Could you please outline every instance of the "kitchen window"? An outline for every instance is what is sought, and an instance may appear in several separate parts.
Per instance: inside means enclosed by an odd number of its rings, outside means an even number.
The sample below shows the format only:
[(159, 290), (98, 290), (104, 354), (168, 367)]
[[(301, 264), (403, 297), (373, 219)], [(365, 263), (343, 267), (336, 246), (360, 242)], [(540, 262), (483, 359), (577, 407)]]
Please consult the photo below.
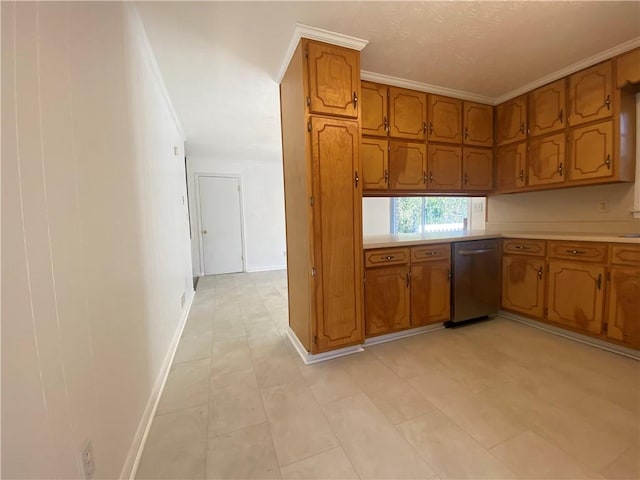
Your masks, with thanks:
[(471, 201), (469, 197), (399, 197), (391, 199), (390, 205), (391, 209), (390, 216), (390, 233), (395, 234), (434, 232), (462, 231), (466, 228), (469, 217)]

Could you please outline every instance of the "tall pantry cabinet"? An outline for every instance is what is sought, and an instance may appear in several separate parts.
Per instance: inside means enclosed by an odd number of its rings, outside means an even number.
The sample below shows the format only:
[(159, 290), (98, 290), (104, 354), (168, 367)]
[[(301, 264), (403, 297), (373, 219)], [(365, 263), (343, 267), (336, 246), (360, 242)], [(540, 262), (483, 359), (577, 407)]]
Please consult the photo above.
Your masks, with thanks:
[(363, 276), (361, 212), (362, 190), (360, 159), (360, 64), (358, 51), (306, 39), (301, 39), (280, 85), (289, 297), (289, 326), (305, 349), (312, 354), (363, 343), (362, 280)]

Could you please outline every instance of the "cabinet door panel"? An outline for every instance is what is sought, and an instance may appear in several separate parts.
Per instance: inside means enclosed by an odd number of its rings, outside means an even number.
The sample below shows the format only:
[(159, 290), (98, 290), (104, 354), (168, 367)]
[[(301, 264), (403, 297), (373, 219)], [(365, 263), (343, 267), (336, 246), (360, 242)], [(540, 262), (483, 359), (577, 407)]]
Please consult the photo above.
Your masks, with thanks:
[(514, 192), (526, 185), (526, 165), (527, 151), (526, 143), (521, 143), (497, 148), (496, 161), (496, 190), (499, 192)]
[(575, 263), (571, 262), (551, 261), (549, 267), (548, 320), (577, 330), (595, 334), (600, 334), (602, 330), (603, 302), (603, 291), (605, 268), (599, 265)]
[(365, 270), (365, 324), (366, 336), (373, 336), (391, 332), (409, 327), (410, 311), (409, 266), (404, 266), (369, 269)]
[(504, 256), (503, 260), (502, 287), (502, 307), (509, 310), (516, 311), (535, 318), (542, 318), (544, 311), (544, 260), (522, 256), (518, 257), (510, 256)]
[(610, 284), (607, 314), (608, 329), (607, 336), (611, 338), (625, 343), (634, 348), (640, 348), (640, 269), (613, 267), (610, 273)]
[(311, 135), (313, 191), (315, 202), (313, 209), (313, 238), (316, 273), (315, 280), (315, 292), (317, 351), (323, 351), (359, 342), (363, 339), (361, 303), (362, 258), (361, 253), (361, 191), (355, 187), (354, 178), (359, 159), (359, 131), (357, 122), (345, 120), (322, 118), (312, 118), (312, 130)]
[(577, 72), (569, 77), (569, 112), (568, 123), (573, 126), (609, 117), (612, 115), (613, 90), (612, 85), (612, 61), (607, 61), (593, 67)]
[(463, 173), (462, 186), (465, 191), (490, 191), (493, 187), (493, 150), (463, 147)]
[(362, 169), (363, 185), (363, 190), (386, 190), (388, 187), (389, 176), (388, 163), (388, 141), (381, 139), (363, 138), (361, 144)]
[(426, 159), (426, 145), (417, 143), (391, 142), (390, 147), (389, 163), (390, 181), (389, 185), (391, 190), (402, 190), (425, 191)]
[(419, 140), (424, 140), (427, 127), (427, 112), (426, 95), (425, 93), (394, 87), (389, 87), (389, 135), (392, 137)]
[(463, 126), (464, 128), (463, 141), (465, 145), (485, 146), (489, 147), (493, 146), (494, 141), (493, 122), (493, 106), (464, 101), (463, 106)]
[(461, 147), (438, 145), (429, 145), (427, 163), (428, 170), (427, 177), (428, 177), (427, 190), (440, 191), (461, 190), (462, 155), (462, 151)]
[(310, 41), (307, 43), (309, 74), (309, 92), (310, 102), (309, 109), (311, 113), (327, 114), (354, 118), (358, 118), (358, 107), (356, 99), (360, 97), (360, 75), (359, 52), (344, 48)]
[(565, 127), (566, 115), (565, 109), (566, 97), (566, 82), (564, 78), (529, 93), (529, 97), (528, 112), (530, 135), (533, 136), (548, 134)]
[(428, 100), (428, 111), (427, 116), (429, 119), (428, 140), (438, 142), (457, 143), (461, 143), (462, 139), (462, 101), (457, 99), (436, 95), (429, 95)]
[(570, 162), (570, 176), (571, 180), (584, 180), (596, 178), (604, 178), (612, 176), (614, 172), (612, 121), (611, 121), (574, 129), (569, 134)]
[(566, 142), (564, 133), (532, 139), (530, 142), (530, 149), (528, 162), (529, 168), (528, 185), (544, 185), (548, 184), (561, 183), (565, 181), (565, 148)]
[(450, 261), (439, 261), (437, 262), (424, 262), (411, 265), (411, 325), (416, 326), (442, 322), (450, 320)]
[(496, 106), (497, 128), (496, 135), (497, 145), (504, 145), (510, 143), (518, 142), (526, 139), (527, 135), (526, 125), (527, 119), (527, 96), (523, 95)]
[(636, 49), (621, 55), (616, 58), (616, 87), (621, 88), (631, 83), (631, 84), (640, 83), (640, 49)]
[(361, 86), (362, 98), (362, 109), (361, 122), (362, 132), (364, 135), (387, 136), (388, 123), (387, 102), (387, 87), (369, 82), (362, 82)]

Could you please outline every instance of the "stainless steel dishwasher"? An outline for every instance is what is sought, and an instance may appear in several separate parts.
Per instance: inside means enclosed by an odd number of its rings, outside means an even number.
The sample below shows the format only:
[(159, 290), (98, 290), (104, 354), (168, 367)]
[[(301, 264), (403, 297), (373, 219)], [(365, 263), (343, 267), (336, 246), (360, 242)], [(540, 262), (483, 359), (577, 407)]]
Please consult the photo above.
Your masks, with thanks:
[(497, 313), (499, 308), (500, 290), (500, 241), (496, 239), (454, 242), (453, 275), (453, 288), (451, 297), (452, 309), (452, 322), (446, 322), (444, 326), (453, 326), (458, 322), (485, 317)]

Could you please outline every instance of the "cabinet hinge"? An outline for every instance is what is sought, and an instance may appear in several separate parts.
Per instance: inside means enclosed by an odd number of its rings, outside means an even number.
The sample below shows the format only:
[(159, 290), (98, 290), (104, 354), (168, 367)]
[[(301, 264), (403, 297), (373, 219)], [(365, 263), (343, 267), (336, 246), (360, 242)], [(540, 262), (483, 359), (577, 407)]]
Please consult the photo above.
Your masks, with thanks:
[(306, 97), (306, 102), (307, 106), (310, 106), (311, 105), (311, 101), (310, 97)]
[(317, 272), (316, 273), (316, 269), (317, 268), (313, 267), (311, 269), (311, 276), (314, 277), (315, 277)]
[(307, 128), (310, 133), (312, 131), (312, 127), (311, 122), (308, 122)]
[(315, 336), (314, 334), (313, 340), (314, 344), (316, 344), (317, 346), (318, 340), (317, 336)]
[(548, 308), (546, 307), (544, 307), (544, 312), (545, 318), (548, 314)]
[(304, 54), (305, 58), (308, 58), (309, 57), (309, 53), (308, 50), (305, 50)]
[(313, 207), (314, 205), (314, 198), (312, 195), (310, 198), (310, 206)]
[(603, 324), (603, 333), (607, 333), (608, 331), (608, 324), (609, 323), (605, 322)]

